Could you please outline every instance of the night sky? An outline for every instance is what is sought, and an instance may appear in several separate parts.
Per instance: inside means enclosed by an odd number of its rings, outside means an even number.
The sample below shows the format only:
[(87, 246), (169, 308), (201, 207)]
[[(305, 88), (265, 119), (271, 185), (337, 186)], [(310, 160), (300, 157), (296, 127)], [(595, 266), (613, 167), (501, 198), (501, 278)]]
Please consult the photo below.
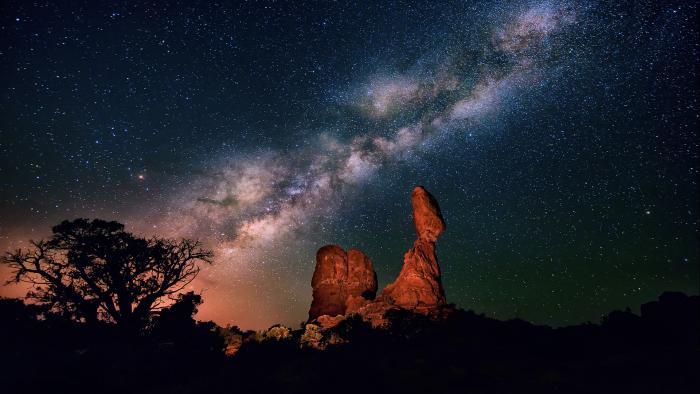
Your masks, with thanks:
[[(414, 185), (422, 184), (438, 199), (448, 227), (437, 246), (448, 302), (502, 319), (517, 317), (555, 326), (599, 320), (602, 313), (652, 300), (666, 289), (698, 294), (698, 176), (697, 5), (693, 2), (476, 2), (464, 1), (388, 2), (197, 2), (3, 1), (0, 10), (0, 248), (27, 247), (26, 240), (49, 236), (52, 224), (80, 217), (118, 220), (140, 235), (201, 238), (217, 255), (191, 287), (205, 296), (198, 318), (259, 329), (278, 322), (296, 326), (308, 316), (315, 251), (328, 242), (363, 250), (375, 264), (381, 288), (395, 278), (414, 238), (409, 199)], [(0, 287), (0, 295), (19, 296), (26, 288)]]

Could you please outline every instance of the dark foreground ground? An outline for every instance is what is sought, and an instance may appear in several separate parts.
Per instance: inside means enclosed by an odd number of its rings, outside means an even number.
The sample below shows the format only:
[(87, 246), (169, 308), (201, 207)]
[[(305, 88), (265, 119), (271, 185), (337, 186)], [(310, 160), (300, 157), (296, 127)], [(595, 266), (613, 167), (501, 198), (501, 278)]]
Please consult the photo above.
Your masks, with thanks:
[[(358, 319), (350, 319), (331, 332), (324, 333), (320, 343), (326, 350), (302, 347), (304, 330), (276, 336), (218, 328), (211, 323), (196, 323), (192, 320), (164, 323), (137, 337), (120, 335), (112, 326), (89, 327), (55, 318), (37, 320), (30, 308), (12, 300), (2, 300), (0, 375), (3, 393), (356, 393), (376, 392), (397, 393), (700, 393), (700, 305), (698, 296), (688, 297), (680, 293), (664, 293), (659, 300), (643, 305), (641, 316), (626, 312), (612, 312), (598, 325), (588, 324), (557, 329), (532, 325), (522, 320), (498, 321), (467, 311), (458, 311), (445, 321), (431, 322), (412, 314), (395, 314), (389, 330), (373, 330)], [(244, 342), (235, 356), (227, 357), (222, 352), (233, 335)]]

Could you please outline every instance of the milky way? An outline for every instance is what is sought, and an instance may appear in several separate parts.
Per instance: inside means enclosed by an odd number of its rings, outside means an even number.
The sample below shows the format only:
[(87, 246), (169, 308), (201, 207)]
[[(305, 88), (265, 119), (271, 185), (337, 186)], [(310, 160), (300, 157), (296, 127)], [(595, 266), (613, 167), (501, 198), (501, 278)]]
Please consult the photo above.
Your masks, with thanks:
[[(470, 129), (468, 123), (498, 111), (518, 89), (537, 82), (539, 74), (548, 72), (546, 61), (539, 61), (548, 44), (561, 29), (574, 28), (575, 12), (561, 5), (540, 4), (522, 11), (514, 10), (503, 25), (494, 26), (480, 58), (474, 60), (482, 65), (477, 69), (456, 70), (454, 57), (460, 57), (459, 49), (448, 48), (447, 54), (430, 69), (415, 72), (374, 75), (344, 95), (346, 105), (356, 109), (363, 116), (378, 118), (394, 116), (402, 112), (411, 112), (415, 122), (387, 132), (369, 130), (344, 141), (329, 133), (321, 133), (317, 141), (302, 149), (280, 152), (273, 151), (222, 164), (215, 175), (193, 180), (197, 187), (176, 199), (165, 221), (156, 226), (178, 236), (201, 236), (207, 233), (206, 228), (214, 233), (218, 267), (215, 271), (218, 277), (223, 271), (234, 278), (241, 268), (256, 271), (261, 259), (283, 259), (271, 252), (277, 243), (290, 240), (290, 233), (298, 238), (306, 230), (305, 225), (322, 220), (322, 215), (336, 215), (334, 202), (354, 186), (361, 185), (371, 178), (385, 176), (381, 168), (388, 162), (411, 159), (412, 154), (441, 134), (455, 129), (463, 133)], [(506, 59), (502, 64), (492, 64), (498, 55)], [(440, 98), (444, 103), (435, 103)]]
[[(315, 220), (346, 187), (359, 184), (379, 173), (385, 163), (410, 158), (413, 151), (430, 142), (437, 135), (452, 129), (470, 129), (464, 123), (497, 111), (517, 89), (536, 82), (539, 74), (548, 72), (534, 57), (546, 50), (545, 40), (574, 21), (573, 11), (547, 4), (530, 8), (514, 16), (513, 20), (493, 30), (491, 48), (486, 49), (481, 70), (468, 70), (468, 75), (460, 75), (449, 63), (451, 59), (443, 59), (437, 66), (438, 70), (430, 70), (421, 75), (388, 75), (372, 77), (349, 95), (348, 105), (355, 107), (367, 117), (384, 117), (407, 110), (417, 112), (413, 117), (422, 119), (384, 135), (373, 131), (352, 137), (349, 141), (343, 141), (328, 133), (320, 134), (317, 142), (302, 150), (268, 153), (222, 165), (220, 174), (184, 197), (177, 203), (170, 226), (179, 227), (186, 232), (199, 225), (215, 227), (217, 232), (230, 239), (220, 244), (221, 258), (242, 259), (236, 256), (237, 251), (251, 249), (263, 252), (266, 244), (302, 227), (305, 221)], [(507, 63), (499, 66), (488, 64), (490, 52), (506, 55)], [(446, 95), (448, 103), (441, 108), (433, 102)], [(181, 204), (186, 207), (185, 213), (179, 210)]]
[[(557, 324), (595, 318), (595, 314), (670, 287), (687, 289), (698, 271), (688, 268), (698, 257), (692, 249), (697, 213), (691, 206), (697, 194), (691, 157), (695, 101), (689, 87), (675, 84), (696, 68), (678, 65), (681, 47), (691, 48), (693, 8), (674, 4), (642, 5), (630, 11), (596, 2), (543, 2), (473, 5), (467, 3), (317, 7), (206, 9), (173, 5), (171, 16), (163, 16), (148, 3), (90, 11), (82, 19), (78, 10), (58, 6), (30, 9), (17, 5), (3, 27), (16, 31), (3, 50), (23, 84), (12, 84), (4, 99), (4, 135), (14, 136), (15, 144), (3, 144), (8, 191), (3, 202), (4, 246), (22, 245), (20, 240), (43, 235), (52, 223), (75, 216), (114, 218), (141, 234), (200, 238), (216, 252), (216, 262), (192, 286), (205, 294), (201, 317), (253, 327), (303, 320), (311, 297), (309, 284), (315, 250), (327, 242), (365, 250), (374, 262), (382, 284), (392, 279), (411, 236), (408, 197), (413, 184), (425, 183), (443, 205), (449, 229), (440, 244), (448, 298), (462, 306), (505, 318), (523, 312), (535, 320)], [(94, 61), (96, 71), (62, 68), (69, 54), (49, 51), (64, 44)], [(29, 147), (33, 138), (40, 153), (20, 166), (6, 157), (15, 146)], [(653, 229), (643, 222), (665, 205), (671, 213)], [(34, 50), (49, 52), (47, 64), (32, 72)], [(105, 45), (118, 57), (102, 62), (97, 56)], [(670, 201), (665, 190), (686, 181)], [(656, 248), (636, 248), (643, 239), (653, 239)], [(664, 122), (673, 130), (660, 137), (656, 127)], [(41, 13), (50, 13), (48, 29), (39, 22)], [(119, 40), (98, 37), (109, 32), (124, 34)], [(664, 159), (671, 150), (680, 156), (673, 164)], [(29, 210), (30, 220), (16, 212), (16, 206)], [(657, 186), (647, 186), (655, 169)]]

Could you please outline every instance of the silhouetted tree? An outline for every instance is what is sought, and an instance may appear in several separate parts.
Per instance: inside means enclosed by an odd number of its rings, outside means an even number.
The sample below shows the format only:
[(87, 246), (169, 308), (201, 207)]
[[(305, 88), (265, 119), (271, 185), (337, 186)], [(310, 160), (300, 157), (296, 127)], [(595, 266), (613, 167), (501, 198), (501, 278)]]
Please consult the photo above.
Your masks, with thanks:
[(154, 317), (150, 332), (152, 337), (160, 342), (160, 346), (171, 345), (181, 357), (186, 358), (207, 353), (222, 356), (227, 343), (224, 337), (219, 334), (222, 328), (210, 321), (196, 321), (194, 317), (198, 307), (203, 303), (202, 296), (191, 291), (183, 294), (179, 294), (174, 304), (161, 310), (158, 315)]
[(211, 263), (212, 252), (204, 249), (198, 241), (185, 239), (178, 241), (154, 237), (150, 239), (139, 238), (125, 231), (122, 224), (112, 221), (77, 219), (72, 221), (64, 221), (53, 228), (53, 236), (48, 240), (30, 241), (33, 247), (27, 250), (20, 249), (8, 253), (2, 262), (13, 269), (13, 278), (8, 283), (26, 282), (33, 286), (27, 297), (47, 306), (75, 320), (90, 322), (101, 320), (113, 322), (126, 329), (139, 329), (152, 314), (168, 304), (168, 299), (180, 291), (196, 277), (200, 270), (200, 263)]
[(170, 332), (185, 331), (189, 330), (197, 324), (193, 317), (197, 311), (197, 307), (203, 303), (202, 296), (191, 291), (184, 294), (179, 294), (174, 304), (167, 308), (164, 308), (156, 319), (156, 331), (161, 330)]

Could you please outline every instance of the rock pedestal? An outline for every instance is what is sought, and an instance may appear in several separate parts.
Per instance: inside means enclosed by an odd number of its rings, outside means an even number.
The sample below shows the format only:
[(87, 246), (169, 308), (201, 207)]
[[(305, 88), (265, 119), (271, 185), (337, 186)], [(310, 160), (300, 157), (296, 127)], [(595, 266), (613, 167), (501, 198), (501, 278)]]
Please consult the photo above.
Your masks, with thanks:
[(397, 279), (383, 290), (379, 298), (388, 303), (402, 308), (425, 312), (446, 304), (446, 300), (441, 281), (441, 275), (435, 250), (435, 244), (438, 237), (445, 229), (445, 224), (438, 205), (434, 198), (423, 187), (419, 186), (414, 189), (412, 196), (413, 216), (416, 232), (418, 237), (411, 248), (405, 255), (402, 269)]
[(374, 326), (386, 325), (386, 312), (392, 309), (402, 309), (433, 316), (440, 316), (447, 302), (441, 281), (441, 275), (435, 249), (435, 244), (439, 236), (446, 228), (437, 202), (430, 193), (421, 186), (417, 186), (412, 193), (413, 220), (417, 236), (412, 248), (405, 254), (402, 270), (396, 280), (385, 288), (376, 300), (377, 280), (371, 261), (360, 250), (350, 249), (347, 253), (338, 245), (327, 245), (318, 250), (316, 258), (316, 268), (312, 279), (313, 299), (309, 314), (309, 320), (315, 320), (324, 328), (331, 328), (344, 319), (346, 314), (357, 313)]

